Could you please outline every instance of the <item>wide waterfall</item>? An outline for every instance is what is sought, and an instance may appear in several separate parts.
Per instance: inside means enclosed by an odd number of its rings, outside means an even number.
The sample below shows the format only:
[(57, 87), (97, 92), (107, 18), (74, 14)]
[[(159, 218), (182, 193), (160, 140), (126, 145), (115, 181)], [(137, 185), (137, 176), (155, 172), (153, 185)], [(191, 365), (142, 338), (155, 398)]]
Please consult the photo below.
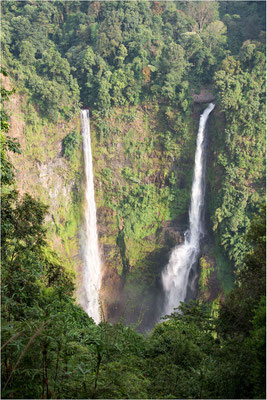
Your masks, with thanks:
[(198, 259), (200, 250), (200, 240), (203, 235), (203, 217), (205, 173), (204, 163), (205, 141), (205, 128), (209, 115), (214, 108), (214, 104), (211, 102), (200, 117), (199, 128), (197, 138), (197, 146), (195, 156), (195, 161), (194, 176), (191, 195), (191, 202), (189, 214), (189, 228), (185, 235), (185, 242), (181, 245), (175, 247), (171, 254), (169, 262), (162, 274), (162, 279), (166, 300), (164, 314), (170, 314), (174, 308), (179, 306), (180, 302), (185, 301), (189, 282), (190, 272), (195, 265)]
[(83, 141), (84, 162), (85, 176), (85, 200), (84, 227), (82, 233), (82, 239), (83, 273), (82, 291), (80, 301), (83, 308), (89, 316), (93, 318), (96, 323), (99, 323), (101, 319), (100, 315), (99, 294), (101, 283), (101, 261), (99, 252), (97, 231), (96, 208), (94, 194), (94, 182), (92, 156), (91, 145), (89, 111), (87, 110), (82, 110), (80, 114), (81, 120), (81, 126)]

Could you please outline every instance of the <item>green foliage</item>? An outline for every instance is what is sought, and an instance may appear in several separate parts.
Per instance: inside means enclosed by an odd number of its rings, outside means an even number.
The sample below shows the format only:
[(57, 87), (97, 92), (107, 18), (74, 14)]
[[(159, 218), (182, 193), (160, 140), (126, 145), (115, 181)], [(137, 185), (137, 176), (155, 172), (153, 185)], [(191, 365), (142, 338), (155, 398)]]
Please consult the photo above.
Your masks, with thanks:
[(245, 2), (232, 2), (228, 3), (220, 2), (220, 13), (222, 21), (227, 25), (227, 40), (229, 48), (233, 54), (238, 54), (239, 50), (242, 45), (242, 43), (249, 39), (254, 40), (260, 38), (261, 31), (265, 31), (266, 27), (265, 14), (265, 4), (260, 2), (251, 2), (253, 3)]
[(251, 226), (247, 239), (251, 243), (252, 249), (246, 254), (245, 261), (245, 265), (238, 275), (238, 287), (233, 291), (228, 300), (223, 305), (221, 309), (221, 316), (224, 320), (224, 334), (237, 335), (241, 333), (244, 334), (248, 334), (248, 332), (252, 327), (252, 319), (256, 305), (260, 302), (261, 297), (265, 295), (266, 285), (265, 279), (266, 269), (266, 264), (265, 260), (266, 254), (266, 236), (265, 227), (266, 225), (264, 208), (262, 210), (262, 215), (255, 217)]
[[(203, 293), (205, 290), (207, 286), (208, 281), (213, 271), (214, 273), (214, 268), (210, 262), (204, 257), (201, 257), (199, 263), (200, 263), (201, 273), (200, 277), (199, 278), (199, 286)], [(217, 265), (216, 266), (217, 268)]]
[(8, 161), (7, 155), (7, 151), (20, 154), (21, 153), (19, 144), (16, 140), (12, 139), (8, 136), (6, 135), (5, 137), (4, 133), (8, 128), (8, 123), (3, 120), (1, 120), (1, 125), (5, 126), (3, 130), (1, 127), (1, 181), (3, 185), (7, 184), (8, 185), (14, 182), (14, 172), (12, 164)]
[[(76, 78), (79, 85), (82, 103), (104, 111), (114, 105), (124, 106), (129, 104), (134, 105), (149, 97), (162, 97), (164, 101), (182, 105), (182, 109), (186, 110), (190, 101), (189, 93), (182, 80), (188, 72), (196, 82), (199, 76), (208, 77), (224, 54), (225, 32), (223, 23), (216, 20), (218, 7), (217, 3), (197, 7), (189, 6), (184, 14), (173, 4), (163, 4), (159, 7), (153, 3), (130, 5), (126, 3), (122, 6), (119, 2), (99, 6), (94, 3), (79, 4), (71, 3), (66, 11), (62, 4), (50, 3), (27, 4), (22, 7), (14, 7), (8, 4), (3, 8), (6, 23), (3, 28), (5, 53), (10, 63), (15, 59), (16, 75), (23, 79), (35, 102), (44, 113), (55, 119), (59, 114), (65, 117), (71, 116), (78, 106), (79, 90), (77, 86)], [(193, 44), (190, 39), (194, 37), (196, 23), (200, 26)]]
[(229, 258), (234, 261), (237, 271), (242, 269), (244, 256), (249, 249), (249, 244), (239, 238), (245, 236), (248, 231), (252, 214), (258, 210), (260, 202), (264, 200), (264, 184), (263, 180), (265, 168), (265, 82), (263, 71), (265, 63), (262, 43), (248, 41), (243, 44), (238, 57), (229, 56), (222, 63), (221, 67), (214, 76), (214, 80), (219, 106), (225, 113), (226, 121), (224, 131), (225, 142), (221, 144), (217, 158), (219, 166), (215, 167), (221, 171), (222, 179), (220, 183), (220, 189), (216, 193), (217, 208), (213, 211), (213, 228), (219, 235), (221, 244), (227, 252)]
[[(188, 161), (184, 155), (191, 153), (194, 147), (187, 129), (184, 116), (190, 111), (192, 87), (214, 82), (219, 108), (228, 114), (218, 161), (224, 177), (219, 186), (214, 187), (214, 196), (221, 198), (212, 214), (214, 228), (221, 241), (221, 245), (238, 269), (242, 268), (243, 257), (248, 248), (238, 238), (247, 232), (252, 213), (256, 211), (262, 185), (264, 152), (263, 129), (264, 123), (264, 45), (260, 31), (263, 27), (263, 5), (249, 4), (247, 9), (240, 4), (225, 4), (216, 2), (188, 3), (179, 2), (122, 4), (115, 2), (108, 4), (70, 2), (67, 7), (60, 3), (43, 3), (15, 5), (9, 2), (3, 6), (3, 44), (5, 61), (10, 67), (13, 75), (30, 97), (37, 110), (51, 119), (70, 118), (79, 107), (79, 97), (83, 104), (99, 111), (96, 123), (101, 143), (117, 132), (105, 120), (112, 106), (138, 105), (153, 100), (167, 106), (164, 129), (160, 126), (162, 148), (165, 157), (166, 169), (162, 168), (162, 175), (156, 177), (161, 190), (157, 189), (153, 195), (147, 195), (151, 204), (146, 209), (136, 197), (144, 195), (133, 188), (131, 194), (127, 187), (123, 206), (120, 199), (116, 199), (123, 215), (127, 203), (144, 211), (135, 217), (129, 216), (128, 233), (139, 238), (156, 230), (157, 226), (151, 229), (153, 202), (158, 201), (165, 219), (176, 218), (186, 211), (189, 201), (189, 187), (182, 187), (186, 172), (172, 176), (171, 158), (175, 158), (181, 171)], [(131, 126), (124, 138), (125, 151), (131, 163), (135, 158), (141, 163), (147, 150), (151, 154), (155, 143), (151, 140), (137, 142), (136, 133), (131, 132)], [(127, 182), (120, 183), (120, 187), (142, 183), (144, 178), (134, 165), (135, 172), (124, 170), (123, 177)], [(66, 157), (75, 159), (73, 148), (77, 145), (75, 135), (70, 134), (64, 141)], [(103, 201), (114, 209), (115, 196), (107, 194)], [(177, 110), (175, 119), (168, 110), (169, 105), (175, 105)], [(147, 173), (149, 182), (154, 171), (148, 166)], [(43, 161), (43, 151), (37, 153), (38, 161)], [(141, 234), (141, 220), (148, 224)], [(111, 184), (111, 176), (105, 176), (106, 184)], [(230, 54), (227, 46), (234, 52), (237, 56)], [(128, 118), (129, 123), (134, 120), (133, 115)]]
[(223, 289), (224, 293), (228, 293), (232, 290), (233, 286), (234, 279), (233, 274), (233, 268), (231, 263), (230, 265), (229, 260), (228, 260), (224, 250), (220, 245), (219, 238), (216, 238), (214, 247), (212, 253), (214, 255), (216, 264), (216, 270), (217, 276), (221, 286)]
[[(264, 355), (265, 343), (265, 298), (260, 290), (255, 299), (251, 297), (251, 278), (245, 275), (240, 288), (236, 288), (223, 305), (218, 318), (212, 317), (208, 305), (194, 303), (183, 304), (169, 316), (165, 322), (159, 323), (149, 335), (144, 336), (121, 324), (112, 325), (102, 321), (97, 327), (80, 308), (75, 305), (68, 289), (70, 281), (60, 268), (57, 257), (46, 248), (43, 263), (45, 273), (38, 273), (27, 253), (25, 261), (31, 264), (32, 276), (24, 279), (23, 292), (33, 291), (32, 301), (21, 294), (17, 300), (26, 314), (18, 313), (14, 303), (14, 291), (9, 296), (5, 289), (2, 304), (2, 370), (3, 398), (13, 397), (18, 398), (149, 398), (241, 398), (246, 393), (249, 398), (265, 398), (265, 359)], [(262, 254), (262, 220), (255, 223), (251, 234), (256, 244), (253, 254), (248, 255), (248, 271), (252, 265), (251, 258), (255, 262)], [(240, 323), (240, 311), (250, 311), (252, 316), (249, 328), (244, 330), (235, 321), (228, 325), (229, 313), (225, 314), (225, 305), (231, 315), (237, 306), (231, 300), (236, 296), (238, 300), (239, 312), (236, 316)], [(12, 282), (25, 276), (25, 271), (18, 270), (16, 275), (4, 275), (4, 288)], [(258, 283), (262, 277), (256, 274), (254, 279)], [(246, 301), (248, 293), (252, 302)], [(35, 282), (36, 292), (31, 290)], [(255, 273), (256, 265), (250, 273)]]
[(265, 353), (266, 345), (266, 296), (262, 296), (261, 299), (254, 312), (253, 321), (252, 319), (253, 328), (250, 332), (250, 337), (247, 338), (246, 346), (252, 353), (251, 380), (254, 388), (253, 393), (254, 398), (264, 398), (266, 394), (265, 386), (266, 384), (266, 351)]
[[(7, 151), (20, 154), (20, 147), (19, 143), (15, 140), (8, 136), (9, 126), (8, 117), (5, 108), (5, 104), (11, 94), (14, 93), (14, 90), (6, 90), (1, 84), (1, 105), (0, 112), (1, 134), (1, 179), (2, 185), (9, 185), (14, 182), (14, 172), (12, 164), (8, 160), (7, 155)], [(7, 76), (7, 72), (1, 66), (0, 71), (3, 75), (3, 76)]]
[(23, 86), (28, 89), (27, 91), (32, 101), (41, 113), (50, 119), (56, 120), (60, 117), (69, 118), (76, 112), (79, 104), (79, 90), (76, 79), (72, 78), (70, 66), (67, 60), (61, 56), (54, 42), (47, 38), (49, 34), (50, 38), (55, 26), (56, 21), (59, 21), (55, 15), (59, 15), (59, 10), (56, 10), (51, 2), (40, 7), (40, 4), (25, 4), (25, 7), (13, 7), (9, 3), (3, 10), (6, 16), (6, 24), (4, 28), (5, 44), (5, 57), (12, 74), (19, 81), (20, 87)]
[[(155, 277), (151, 268), (157, 268), (157, 262), (152, 260), (157, 251), (165, 246), (165, 238), (158, 239), (164, 222), (179, 217), (187, 212), (190, 200), (191, 172), (192, 163), (187, 162), (189, 157), (181, 152), (182, 145), (186, 144), (188, 148), (195, 138), (193, 130), (189, 129), (189, 115), (186, 119), (181, 112), (175, 108), (170, 107), (165, 111), (169, 113), (168, 121), (164, 112), (159, 113), (157, 105), (148, 105), (149, 111), (144, 111), (136, 107), (129, 107), (124, 114), (120, 109), (115, 110), (103, 119), (99, 113), (93, 113), (92, 122), (93, 126), (92, 133), (96, 124), (96, 138), (93, 134), (93, 147), (97, 206), (99, 211), (98, 221), (101, 226), (105, 225), (106, 234), (101, 236), (101, 244), (108, 247), (109, 258), (119, 274), (130, 269), (131, 273), (139, 269), (148, 276), (146, 281), (148, 288), (155, 284)], [(158, 128), (168, 122), (169, 129), (165, 132)], [(113, 215), (107, 218), (107, 208)], [(120, 259), (114, 254), (120, 250)], [(100, 132), (105, 127), (105, 135)], [(166, 148), (165, 143), (170, 144), (167, 151)], [(180, 166), (184, 166), (182, 172)], [(140, 280), (136, 274), (136, 280)]]
[(64, 138), (63, 143), (63, 153), (65, 157), (71, 161), (73, 160), (76, 154), (75, 154), (78, 148), (81, 143), (82, 139), (80, 133), (79, 133), (76, 131), (72, 131)]
[[(2, 398), (56, 398), (92, 398), (105, 396), (116, 397), (146, 397), (146, 381), (139, 369), (141, 360), (144, 339), (132, 330), (121, 325), (113, 326), (104, 322), (97, 327), (89, 317), (79, 307), (74, 304), (72, 276), (65, 271), (58, 256), (50, 248), (47, 243), (44, 222), (47, 207), (27, 194), (22, 199), (9, 183), (5, 182), (10, 188), (2, 193), (2, 330)], [(121, 381), (122, 373), (126, 377)]]
[[(218, 132), (214, 154), (211, 214), (218, 243), (214, 249), (218, 274), (228, 291), (227, 261), (223, 249), (235, 266), (237, 285), (220, 306), (217, 320), (211, 315), (208, 307), (194, 303), (183, 305), (145, 337), (120, 324), (112, 325), (104, 321), (98, 326), (73, 302), (73, 278), (64, 268), (60, 259), (49, 247), (44, 226), (46, 206), (27, 194), (22, 197), (13, 189), (14, 175), (6, 152), (19, 152), (18, 144), (7, 136), (9, 124), (5, 110), (1, 109), (2, 155), (2, 398), (265, 398), (265, 241), (265, 228), (262, 220), (251, 223), (253, 213), (258, 211), (263, 194), (265, 105), (264, 56), (264, 41), (260, 31), (264, 26), (264, 4), (229, 2), (11, 2), (3, 2), (2, 46), (4, 61), (11, 69), (12, 75), (40, 114), (54, 120), (71, 118), (79, 107), (79, 101), (93, 108), (101, 149), (94, 149), (100, 165), (95, 178), (101, 181), (101, 205), (111, 211), (124, 266), (136, 268), (135, 275), (141, 282), (140, 297), (146, 283), (155, 280), (154, 263), (144, 260), (148, 253), (155, 253), (156, 246), (149, 238), (156, 236), (164, 221), (182, 216), (188, 209), (194, 150), (194, 131), (188, 123), (191, 103), (190, 88), (214, 81), (219, 109), (225, 113), (224, 130)], [(147, 105), (152, 100), (162, 104), (161, 114), (156, 126), (151, 126), (150, 108), (138, 127), (137, 108), (130, 109), (121, 119), (125, 124), (123, 145), (114, 122), (116, 116), (108, 111), (112, 106)], [(73, 131), (64, 139), (64, 154), (72, 163), (76, 157), (80, 141), (78, 134)], [(67, 232), (73, 234), (78, 212), (70, 214)], [(27, 134), (39, 132), (34, 121), (35, 113), (27, 127)], [(8, 99), (9, 91), (1, 89), (2, 100)], [(118, 165), (120, 175), (113, 174)]]
[(207, 377), (210, 372), (210, 362), (214, 354), (216, 347), (216, 342), (212, 335), (214, 323), (205, 307), (190, 303), (191, 304), (181, 306), (179, 312), (175, 311), (166, 322), (156, 326), (152, 334), (150, 342), (150, 357), (148, 366), (149, 376), (153, 377), (151, 388), (153, 398), (186, 398), (190, 397), (195, 398), (207, 397)]

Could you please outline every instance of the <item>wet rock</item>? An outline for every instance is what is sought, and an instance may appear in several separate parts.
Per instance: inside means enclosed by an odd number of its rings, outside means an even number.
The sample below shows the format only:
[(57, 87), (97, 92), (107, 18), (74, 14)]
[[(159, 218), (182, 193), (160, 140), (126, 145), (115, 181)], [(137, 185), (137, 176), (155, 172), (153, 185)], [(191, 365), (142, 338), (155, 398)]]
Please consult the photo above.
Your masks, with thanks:
[(184, 234), (187, 229), (187, 228), (186, 224), (182, 222), (168, 221), (163, 224), (162, 229), (163, 241), (165, 245), (171, 248), (184, 242)]

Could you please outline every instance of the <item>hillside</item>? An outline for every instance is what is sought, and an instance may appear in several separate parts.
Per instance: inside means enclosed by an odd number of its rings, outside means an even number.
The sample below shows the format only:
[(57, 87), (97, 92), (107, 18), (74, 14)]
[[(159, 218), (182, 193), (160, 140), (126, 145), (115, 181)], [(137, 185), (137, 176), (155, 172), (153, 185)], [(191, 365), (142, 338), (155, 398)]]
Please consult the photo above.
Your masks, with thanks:
[[(246, 398), (263, 398), (265, 394), (264, 364), (265, 310), (265, 251), (264, 242), (266, 89), (265, 74), (265, 2), (117, 1), (8, 1), (2, 3), (1, 129), (2, 156), (2, 241), (3, 398)], [(198, 127), (201, 114), (211, 100), (216, 105), (207, 122), (204, 167), (207, 179), (203, 180), (205, 235), (201, 237), (197, 265), (197, 287), (187, 291), (186, 301), (165, 320), (160, 320), (166, 295), (162, 281), (162, 273), (175, 246), (184, 243), (189, 224), (189, 213)], [(99, 295), (102, 321), (98, 326), (79, 306), (83, 277), (81, 241), (84, 228), (85, 192), (84, 161), (80, 117), (80, 109), (89, 109), (90, 117), (98, 237), (102, 263), (102, 287)]]
[[(124, 302), (137, 302), (147, 292), (151, 305), (155, 301), (152, 294), (156, 287), (160, 291), (159, 275), (171, 248), (185, 229), (189, 204), (196, 131), (199, 115), (203, 107), (195, 102), (207, 102), (216, 97), (216, 118), (211, 119), (209, 141), (207, 226), (213, 238), (202, 255), (213, 261), (211, 269), (215, 270), (221, 286), (226, 291), (231, 288), (231, 268), (242, 264), (242, 258), (248, 249), (240, 245), (240, 235), (246, 235), (252, 214), (261, 202), (264, 172), (264, 135), (263, 84), (261, 70), (264, 66), (261, 41), (245, 40), (238, 55), (226, 56), (227, 45), (231, 43), (233, 26), (240, 23), (224, 16), (225, 7), (206, 3), (199, 7), (175, 3), (134, 3), (107, 5), (95, 2), (80, 5), (72, 3), (55, 6), (54, 2), (29, 4), (6, 2), (3, 7), (6, 23), (3, 28), (4, 59), (13, 77), (13, 85), (17, 91), (10, 103), (11, 135), (21, 141), (23, 148), (23, 175), (17, 167), (19, 189), (30, 191), (50, 206), (48, 229), (51, 240), (73, 270), (79, 273), (81, 264), (79, 256), (79, 230), (81, 226), (83, 165), (78, 107), (79, 92), (83, 104), (91, 106), (95, 179), (100, 240), (105, 265), (104, 270), (103, 303), (109, 296), (105, 287), (114, 286), (111, 303), (118, 301), (115, 292), (125, 287), (126, 292)], [(142, 35), (142, 29), (146, 29), (145, 50), (133, 46)], [(239, 6), (232, 4), (229, 10), (243, 12)], [(165, 31), (176, 20), (176, 31)], [(139, 274), (146, 277), (138, 290)], [(204, 26), (201, 20), (201, 11), (206, 12)], [(74, 29), (77, 16), (83, 23)], [(21, 160), (11, 158), (15, 165), (21, 166)], [(19, 28), (19, 21), (23, 21), (24, 33)], [(245, 30), (238, 38), (247, 39)], [(258, 10), (252, 7), (255, 17), (259, 15)], [(256, 30), (250, 37), (256, 37), (260, 32)], [(130, 18), (135, 12), (135, 22)], [(228, 26), (228, 37), (224, 23)]]

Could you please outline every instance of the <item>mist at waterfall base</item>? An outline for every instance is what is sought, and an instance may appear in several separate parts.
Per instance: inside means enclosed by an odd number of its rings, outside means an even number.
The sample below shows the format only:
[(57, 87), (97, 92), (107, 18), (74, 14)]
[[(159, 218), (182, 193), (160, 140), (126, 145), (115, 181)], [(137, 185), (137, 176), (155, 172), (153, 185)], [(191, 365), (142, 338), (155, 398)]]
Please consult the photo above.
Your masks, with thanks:
[(162, 281), (165, 297), (163, 311), (162, 315), (171, 314), (175, 308), (179, 306), (180, 302), (186, 301), (195, 290), (197, 278), (197, 264), (200, 253), (200, 242), (204, 235), (204, 219), (203, 215), (204, 205), (205, 183), (205, 129), (208, 118), (215, 106), (211, 102), (200, 117), (196, 151), (195, 156), (195, 161), (194, 176), (191, 194), (191, 202), (189, 214), (189, 228), (185, 234), (185, 240), (183, 244), (175, 247), (172, 252), (168, 263), (162, 274)]
[(80, 114), (81, 122), (81, 130), (83, 141), (84, 167), (85, 173), (85, 196), (84, 219), (84, 223), (80, 234), (81, 240), (81, 246), (83, 263), (82, 272), (82, 284), (80, 290), (80, 304), (89, 316), (93, 318), (96, 323), (101, 322), (101, 317), (99, 299), (99, 292), (101, 285), (101, 261), (99, 252), (97, 230), (96, 209), (94, 193), (94, 183), (92, 157), (90, 130), (89, 110), (82, 110)]

